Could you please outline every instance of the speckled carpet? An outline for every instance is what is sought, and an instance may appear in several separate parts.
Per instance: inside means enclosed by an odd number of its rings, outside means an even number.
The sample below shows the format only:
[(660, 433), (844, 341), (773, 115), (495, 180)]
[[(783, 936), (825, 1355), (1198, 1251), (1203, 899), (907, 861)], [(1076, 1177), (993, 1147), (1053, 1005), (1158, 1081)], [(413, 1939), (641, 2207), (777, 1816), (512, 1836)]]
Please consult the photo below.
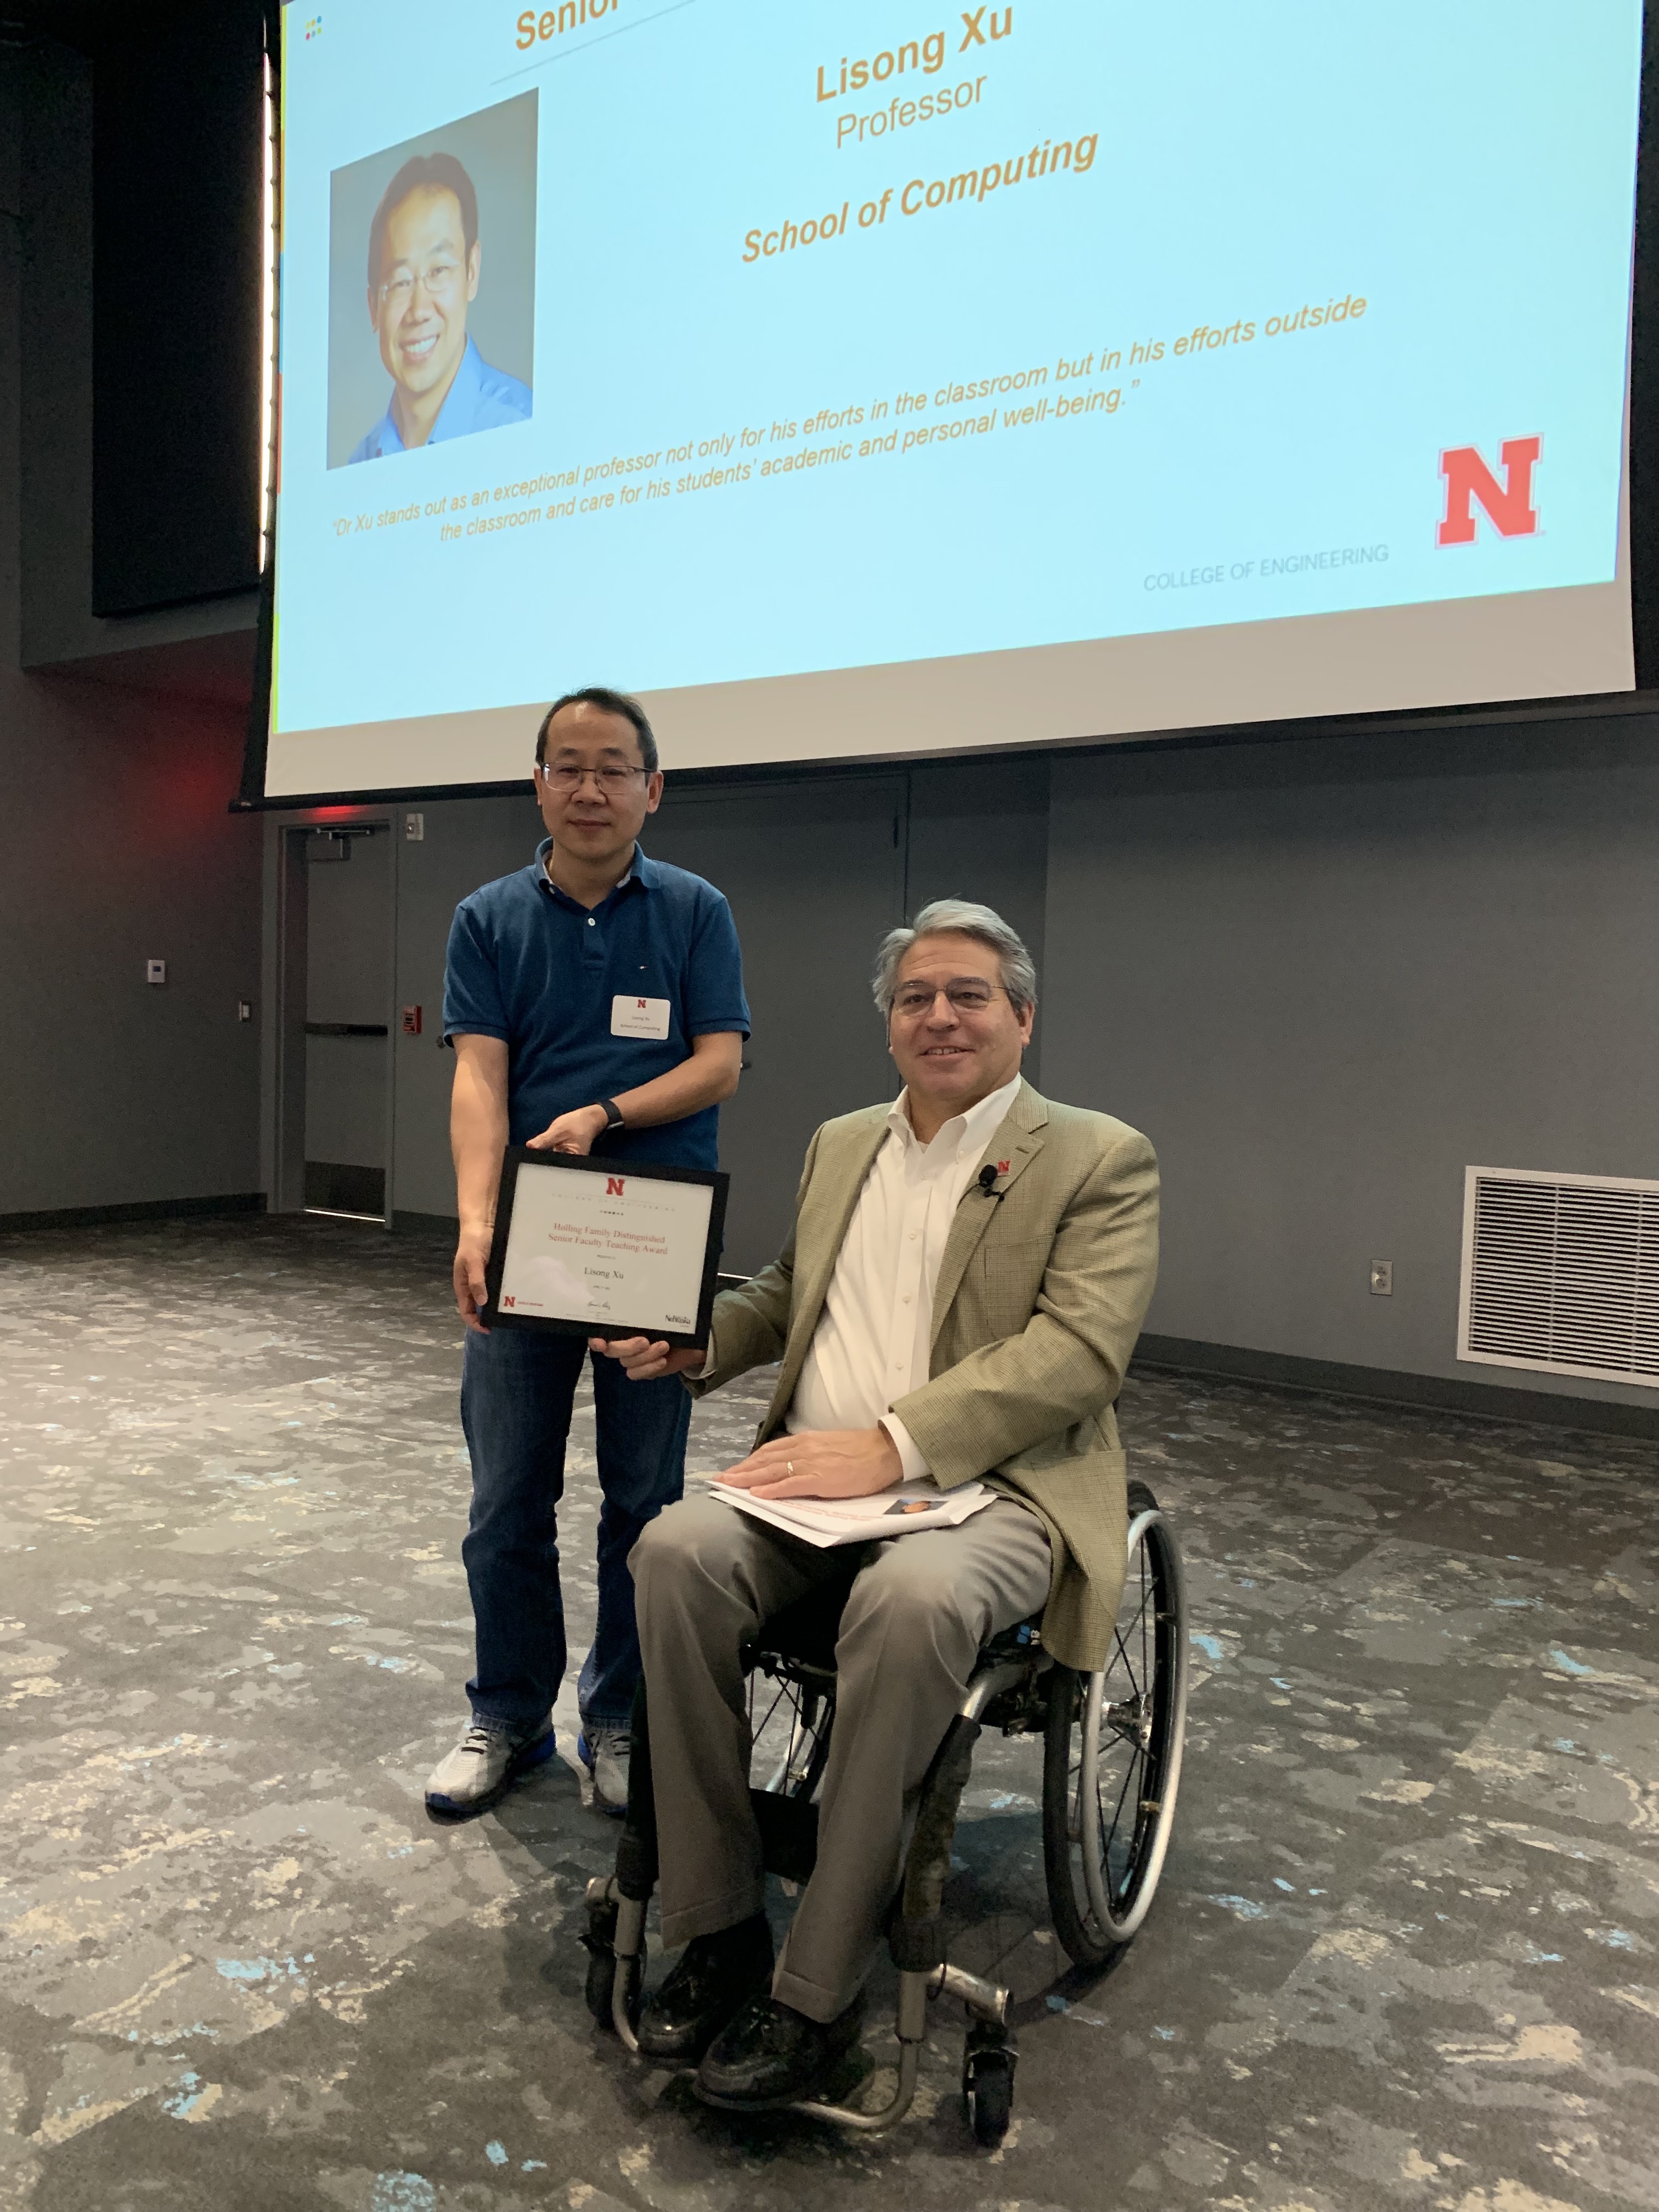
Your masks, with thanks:
[[(459, 1352), (441, 1247), (292, 1220), (32, 1232), (0, 1238), (3, 1850), (0, 1871), (0, 2207), (33, 2212), (372, 2212), (866, 2208), (1267, 2212), (1614, 2212), (1659, 2207), (1659, 1452), (1654, 1446), (1153, 1376), (1130, 1382), (1121, 1407), (1133, 1463), (1174, 1513), (1189, 1563), (1198, 1667), (1176, 1839), (1152, 1919), (1114, 1972), (1091, 1983), (1066, 1966), (1045, 1926), (1034, 1742), (988, 1738), (976, 1764), (949, 1904), (964, 1930), (953, 1954), (1015, 1986), (1022, 2043), (1014, 2130), (994, 2156), (974, 2149), (957, 2102), (960, 2021), (938, 2012), (915, 2112), (889, 2138), (853, 2142), (801, 2118), (734, 2124), (593, 2030), (582, 2003), (581, 1889), (615, 1843), (558, 1760), (476, 1823), (439, 1829), (423, 1814), (422, 1779), (463, 1719), (471, 1626), (458, 1553), (469, 1486), (454, 1403)], [(592, 1616), (592, 1412), (578, 1415), (563, 1549), (575, 1650)], [(713, 1469), (744, 1448), (758, 1394), (727, 1391), (696, 1413), (691, 1464)], [(868, 2057), (890, 2063), (890, 1969), (876, 1973)]]

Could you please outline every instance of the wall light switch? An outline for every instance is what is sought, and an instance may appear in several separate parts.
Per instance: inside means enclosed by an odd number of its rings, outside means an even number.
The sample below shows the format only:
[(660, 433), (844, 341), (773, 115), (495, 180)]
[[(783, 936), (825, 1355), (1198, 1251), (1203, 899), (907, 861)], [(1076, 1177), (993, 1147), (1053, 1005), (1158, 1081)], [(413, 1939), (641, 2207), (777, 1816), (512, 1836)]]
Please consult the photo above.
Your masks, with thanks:
[(419, 811), (412, 811), (405, 813), (404, 823), (405, 842), (422, 842), (424, 835), (424, 814)]
[(150, 985), (164, 985), (167, 979), (167, 963), (164, 959), (149, 958), (146, 962), (145, 982)]
[(239, 1023), (251, 1023), (252, 1017), (252, 1002), (246, 999), (240, 999), (237, 1002), (237, 1017)]
[(1370, 1265), (1370, 1291), (1373, 1296), (1388, 1297), (1392, 1295), (1393, 1285), (1393, 1262), (1389, 1260), (1373, 1260)]

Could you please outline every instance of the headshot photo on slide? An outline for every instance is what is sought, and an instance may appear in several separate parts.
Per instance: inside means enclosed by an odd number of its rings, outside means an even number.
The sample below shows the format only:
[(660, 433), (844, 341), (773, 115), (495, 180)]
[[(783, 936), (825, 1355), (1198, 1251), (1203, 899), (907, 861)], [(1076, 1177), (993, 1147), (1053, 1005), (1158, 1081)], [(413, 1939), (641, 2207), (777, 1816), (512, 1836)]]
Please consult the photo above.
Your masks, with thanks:
[(332, 171), (331, 186), (327, 466), (396, 457), (414, 447), (524, 422), (532, 416), (538, 100), (533, 89)]

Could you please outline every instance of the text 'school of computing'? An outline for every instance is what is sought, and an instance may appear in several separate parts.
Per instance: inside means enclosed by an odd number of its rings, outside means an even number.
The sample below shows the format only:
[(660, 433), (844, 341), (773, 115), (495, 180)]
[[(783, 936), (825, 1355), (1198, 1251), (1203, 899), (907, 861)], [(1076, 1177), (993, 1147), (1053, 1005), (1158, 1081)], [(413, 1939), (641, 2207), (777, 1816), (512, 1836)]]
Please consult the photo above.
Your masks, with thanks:
[(465, 169), (455, 157), (441, 153), (411, 158), (396, 173), (378, 205), (370, 229), (368, 265), (368, 309), (383, 364), (394, 382), (386, 413), (351, 451), (349, 462), (359, 462), (526, 419), (532, 415), (532, 392), (522, 381), (484, 362), (467, 329), (467, 307), (477, 295), (482, 263), (476, 191)]

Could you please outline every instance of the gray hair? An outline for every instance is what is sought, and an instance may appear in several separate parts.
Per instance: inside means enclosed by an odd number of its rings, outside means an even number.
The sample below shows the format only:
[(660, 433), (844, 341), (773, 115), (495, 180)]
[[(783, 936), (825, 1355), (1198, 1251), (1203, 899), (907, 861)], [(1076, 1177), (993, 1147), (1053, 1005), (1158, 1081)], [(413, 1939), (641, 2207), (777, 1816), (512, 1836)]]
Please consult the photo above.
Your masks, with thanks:
[(913, 926), (897, 927), (889, 932), (878, 947), (872, 985), (875, 1003), (884, 1018), (890, 1015), (900, 965), (906, 952), (919, 938), (946, 933), (962, 933), (977, 940), (998, 955), (1001, 984), (1017, 1015), (1036, 1004), (1036, 971), (1029, 951), (1016, 932), (989, 906), (956, 897), (933, 901), (918, 914)]

